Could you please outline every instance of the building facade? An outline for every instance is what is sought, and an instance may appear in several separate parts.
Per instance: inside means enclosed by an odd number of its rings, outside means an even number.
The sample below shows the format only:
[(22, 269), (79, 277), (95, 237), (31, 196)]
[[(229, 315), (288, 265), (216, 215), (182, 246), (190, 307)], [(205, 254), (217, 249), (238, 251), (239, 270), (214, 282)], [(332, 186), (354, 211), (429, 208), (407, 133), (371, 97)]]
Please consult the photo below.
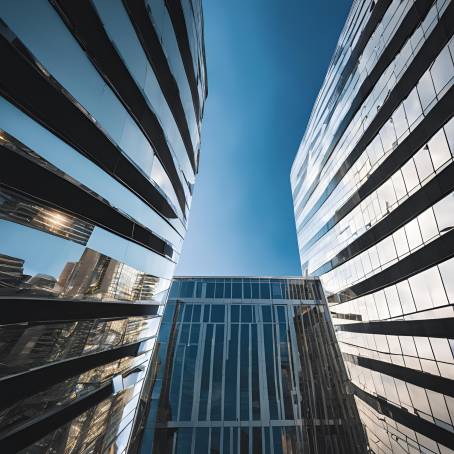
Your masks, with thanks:
[(374, 453), (407, 452), (454, 453), (454, 172), (454, 94), (452, 85), (454, 80), (454, 3), (448, 0), (426, 1), (393, 0), (357, 1), (353, 3), (290, 173), (302, 271), (320, 278), (327, 295), (340, 346), (354, 389), (359, 412), (367, 430), (370, 448)]
[(0, 45), (2, 58), (0, 88), (0, 302), (3, 311), (0, 320), (0, 452), (125, 452), (143, 403), (140, 397), (167, 293), (185, 235), (192, 194), (199, 164), (200, 130), (207, 89), (201, 0), (95, 0), (91, 1), (43, 0), (4, 0), (0, 8)]
[(141, 430), (143, 438), (136, 452), (144, 453), (215, 453), (294, 454), (365, 453), (365, 437), (352, 395), (347, 386), (348, 380), (338, 348), (327, 305), (318, 280), (295, 278), (189, 278), (174, 279), (162, 322), (147, 390), (151, 398)]

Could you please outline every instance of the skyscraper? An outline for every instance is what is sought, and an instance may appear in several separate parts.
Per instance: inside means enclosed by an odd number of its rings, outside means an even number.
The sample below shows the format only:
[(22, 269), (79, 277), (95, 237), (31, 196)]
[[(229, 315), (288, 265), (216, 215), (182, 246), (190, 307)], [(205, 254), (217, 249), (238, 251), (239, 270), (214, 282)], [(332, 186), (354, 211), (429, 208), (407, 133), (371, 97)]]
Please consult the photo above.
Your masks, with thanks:
[(365, 453), (365, 438), (337, 345), (327, 306), (319, 280), (295, 278), (212, 278), (189, 277), (174, 279), (160, 330), (146, 390), (151, 397), (144, 419), (138, 431), (144, 435), (136, 447), (139, 453), (215, 453), (294, 454)]
[(0, 396), (0, 452), (125, 452), (135, 419), (140, 414), (141, 392), (167, 292), (185, 235), (192, 193), (199, 164), (200, 129), (207, 89), (201, 0), (72, 0), (4, 0), (0, 9), (0, 163)]
[(373, 453), (424, 452), (445, 453), (454, 451), (454, 163), (454, 95), (452, 86), (454, 79), (454, 5), (450, 0), (424, 1), (381, 0), (371, 1), (354, 1), (315, 105), (291, 171), (291, 181), (300, 254), (303, 273), (320, 277), (327, 295), (340, 346), (355, 392), (355, 397)]

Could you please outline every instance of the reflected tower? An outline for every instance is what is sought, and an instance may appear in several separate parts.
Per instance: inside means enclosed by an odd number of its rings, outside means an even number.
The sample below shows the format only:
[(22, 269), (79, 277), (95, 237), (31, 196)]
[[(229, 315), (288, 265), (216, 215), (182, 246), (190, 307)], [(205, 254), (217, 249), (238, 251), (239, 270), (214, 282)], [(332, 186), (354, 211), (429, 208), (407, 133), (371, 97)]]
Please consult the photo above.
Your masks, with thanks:
[(141, 393), (170, 282), (182, 247), (199, 163), (200, 131), (207, 89), (201, 0), (99, 0), (74, 2), (66, 0), (5, 0), (0, 7), (0, 42), (2, 61), (0, 84), (0, 302), (3, 311), (0, 323), (0, 452), (124, 452), (129, 444), (133, 426), (144, 404)]

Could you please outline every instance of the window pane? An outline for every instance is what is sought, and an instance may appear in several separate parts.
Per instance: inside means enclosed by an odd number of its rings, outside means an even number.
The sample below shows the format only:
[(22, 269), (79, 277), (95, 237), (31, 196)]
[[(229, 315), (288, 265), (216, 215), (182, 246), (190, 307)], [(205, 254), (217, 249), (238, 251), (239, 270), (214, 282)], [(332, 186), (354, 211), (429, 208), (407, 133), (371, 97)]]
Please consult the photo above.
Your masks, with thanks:
[(449, 260), (442, 263), (438, 265), (441, 274), (445, 289), (449, 299), (449, 301), (452, 305), (454, 302), (454, 258)]
[(448, 144), (443, 129), (440, 129), (431, 139), (428, 144), (428, 146), (430, 153), (435, 169), (437, 169), (441, 166), (447, 161), (451, 158), (451, 154), (449, 150)]
[(232, 298), (242, 299), (242, 284), (237, 282), (234, 282), (232, 285)]
[(442, 90), (454, 74), (454, 69), (453, 65), (448, 48), (445, 47), (435, 61), (433, 65), (430, 70), (433, 80), (435, 88), (438, 94)]
[(211, 310), (211, 322), (216, 323), (224, 322), (225, 309), (224, 305), (217, 304), (213, 304)]
[(238, 305), (232, 305), (231, 308), (231, 322), (236, 323), (240, 322), (239, 315), (239, 310), (240, 306)]
[(435, 204), (433, 208), (438, 226), (440, 232), (445, 232), (450, 229), (454, 227), (454, 194), (451, 193)]

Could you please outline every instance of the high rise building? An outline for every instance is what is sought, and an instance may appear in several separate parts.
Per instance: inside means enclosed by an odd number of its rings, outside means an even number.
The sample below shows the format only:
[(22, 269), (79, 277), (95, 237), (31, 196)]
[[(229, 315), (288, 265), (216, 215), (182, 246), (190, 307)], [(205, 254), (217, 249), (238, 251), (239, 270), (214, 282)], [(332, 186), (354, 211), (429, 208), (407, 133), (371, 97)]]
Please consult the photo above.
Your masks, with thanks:
[(0, 7), (0, 287), (0, 452), (126, 452), (135, 420), (140, 417), (142, 389), (167, 293), (185, 234), (192, 193), (199, 164), (200, 130), (207, 89), (201, 0), (3, 0)]
[(319, 277), (327, 295), (340, 346), (355, 392), (355, 399), (368, 434), (370, 448), (374, 453), (409, 452), (449, 453), (454, 451), (454, 169), (454, 94), (452, 85), (454, 80), (454, 3), (449, 0), (391, 0), (365, 1), (355, 0), (353, 4), (311, 115), (305, 134), (292, 167), (291, 181), (300, 254), (303, 273)]
[(136, 450), (141, 453), (234, 454), (239, 453), (294, 454), (365, 453), (365, 436), (353, 398), (349, 390), (347, 377), (319, 280), (295, 278), (212, 278), (188, 277), (174, 279), (164, 314), (146, 389), (151, 398), (139, 431), (143, 436)]

